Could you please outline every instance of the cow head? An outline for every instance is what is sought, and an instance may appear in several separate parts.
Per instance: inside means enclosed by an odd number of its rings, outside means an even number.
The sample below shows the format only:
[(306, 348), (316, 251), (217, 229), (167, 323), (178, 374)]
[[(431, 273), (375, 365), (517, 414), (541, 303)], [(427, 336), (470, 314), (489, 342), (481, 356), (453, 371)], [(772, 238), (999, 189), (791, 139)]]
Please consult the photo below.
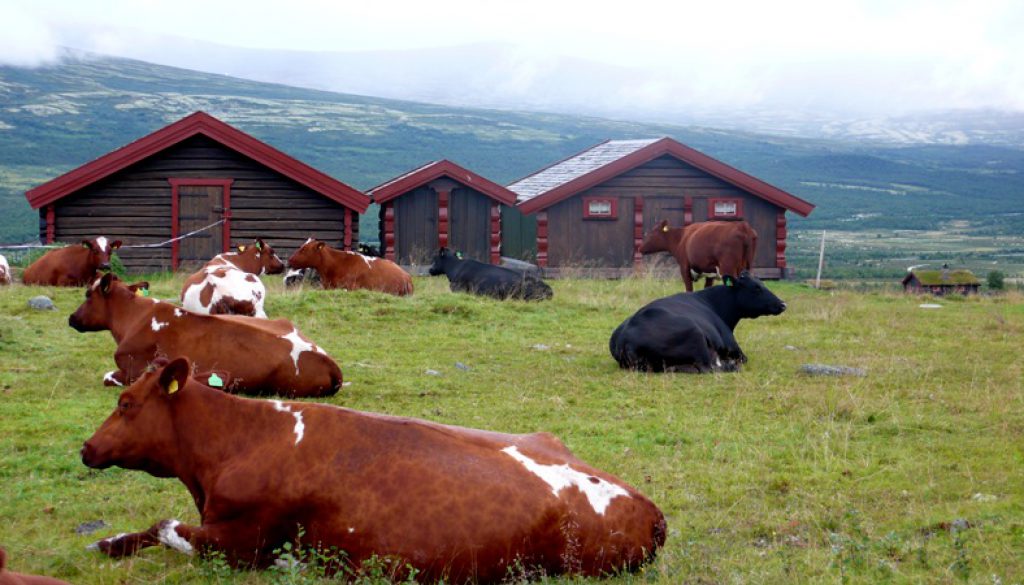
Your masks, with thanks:
[(649, 231), (645, 235), (639, 249), (640, 254), (649, 254), (664, 251), (670, 251), (670, 247), (674, 240), (672, 238), (673, 231), (668, 224), (668, 220), (662, 220)]
[(241, 245), (237, 246), (237, 252), (240, 257), (245, 260), (244, 265), (239, 267), (245, 270), (249, 270), (249, 267), (259, 267), (250, 271), (256, 274), (278, 274), (284, 272), (285, 266), (272, 247), (260, 238), (256, 238), (252, 245)]
[(108, 272), (97, 278), (86, 290), (85, 301), (69, 318), (69, 325), (80, 332), (100, 331), (108, 329), (113, 315), (115, 305), (120, 300), (129, 299), (135, 296), (148, 296), (149, 282), (140, 282), (128, 285), (120, 281), (116, 275)]
[(739, 277), (723, 276), (723, 286), (729, 289), (734, 300), (740, 318), (756, 318), (760, 316), (781, 314), (786, 308), (786, 304), (769, 290), (761, 281), (744, 271)]
[(364, 243), (359, 243), (357, 247), (357, 252), (365, 256), (376, 257), (383, 257), (383, 255), (378, 247), (374, 246)]
[(88, 252), (88, 258), (87, 263), (95, 270), (110, 270), (110, 255), (122, 245), (121, 240), (108, 241), (106, 237), (101, 236), (91, 240), (82, 240), (81, 244)]
[(288, 260), (288, 264), (289, 268), (299, 270), (309, 268), (316, 268), (322, 264), (322, 260), (323, 252), (326, 247), (325, 243), (310, 237)]
[(170, 467), (176, 442), (173, 412), (175, 405), (188, 390), (186, 386), (192, 367), (188, 358), (181, 357), (168, 363), (164, 360), (159, 361), (119, 396), (117, 406), (113, 412), (84, 444), (81, 450), (82, 461), (88, 467), (102, 469), (113, 466), (146, 471), (158, 477), (173, 476), (173, 471)]
[(430, 275), (437, 276), (446, 273), (446, 266), (456, 261), (461, 260), (461, 253), (455, 252), (454, 253), (445, 247), (441, 247), (435, 257), (428, 271)]

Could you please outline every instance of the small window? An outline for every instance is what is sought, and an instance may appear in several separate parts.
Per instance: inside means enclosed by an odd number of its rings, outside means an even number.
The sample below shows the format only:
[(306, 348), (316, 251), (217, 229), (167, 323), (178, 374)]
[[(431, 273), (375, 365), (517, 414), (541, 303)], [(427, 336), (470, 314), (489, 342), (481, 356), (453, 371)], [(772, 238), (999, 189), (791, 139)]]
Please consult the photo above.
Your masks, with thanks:
[(709, 219), (730, 218), (741, 218), (743, 215), (742, 204), (742, 200), (738, 199), (717, 199), (713, 198), (709, 200)]
[(583, 198), (583, 213), (584, 219), (617, 219), (617, 198)]

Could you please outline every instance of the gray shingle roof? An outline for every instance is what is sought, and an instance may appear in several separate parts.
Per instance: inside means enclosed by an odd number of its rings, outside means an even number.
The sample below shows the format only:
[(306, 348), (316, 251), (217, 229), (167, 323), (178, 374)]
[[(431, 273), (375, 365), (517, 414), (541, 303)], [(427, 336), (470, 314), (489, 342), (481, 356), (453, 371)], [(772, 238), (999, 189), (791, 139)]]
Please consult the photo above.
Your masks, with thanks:
[(527, 201), (626, 156), (661, 139), (609, 140), (571, 157), (556, 163), (509, 185), (508, 189), (517, 194), (519, 202)]

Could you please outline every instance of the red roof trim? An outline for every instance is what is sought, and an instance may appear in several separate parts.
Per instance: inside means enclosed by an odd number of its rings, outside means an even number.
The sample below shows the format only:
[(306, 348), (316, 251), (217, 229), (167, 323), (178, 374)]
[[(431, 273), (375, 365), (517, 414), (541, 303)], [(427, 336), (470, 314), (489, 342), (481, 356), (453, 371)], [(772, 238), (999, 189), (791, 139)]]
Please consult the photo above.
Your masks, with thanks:
[(204, 112), (199, 111), (28, 191), (24, 194), (31, 206), (37, 209), (62, 198), (197, 134), (202, 134), (234, 150), (359, 213), (364, 213), (369, 205), (369, 198), (359, 191), (292, 157)]
[(398, 197), (438, 178), (445, 176), (459, 183), (482, 193), (499, 202), (511, 206), (516, 204), (516, 194), (508, 189), (454, 163), (446, 159), (429, 163), (377, 186), (367, 192), (376, 203), (383, 203)]
[(805, 217), (813, 211), (814, 205), (694, 149), (686, 146), (673, 139), (666, 137), (608, 164), (521, 203), (517, 206), (523, 214), (531, 214), (561, 201), (661, 156), (669, 154), (741, 189)]

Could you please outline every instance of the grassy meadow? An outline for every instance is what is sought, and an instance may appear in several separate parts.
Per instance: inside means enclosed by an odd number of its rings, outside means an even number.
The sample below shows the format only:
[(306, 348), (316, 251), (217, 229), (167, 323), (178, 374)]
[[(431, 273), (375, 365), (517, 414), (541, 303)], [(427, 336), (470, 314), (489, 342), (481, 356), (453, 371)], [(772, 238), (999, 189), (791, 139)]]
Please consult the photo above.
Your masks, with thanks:
[[(416, 295), (402, 299), (374, 293), (312, 290), (285, 291), (276, 277), (268, 280), (268, 314), (291, 319), (341, 364), (348, 384), (329, 402), (358, 409), (418, 417), (445, 423), (510, 432), (552, 431), (585, 460), (637, 486), (666, 512), (669, 541), (645, 572), (611, 577), (606, 583), (1021, 583), (1024, 577), (1024, 297), (1014, 293), (1000, 297), (934, 300), (888, 293), (823, 292), (789, 282), (769, 285), (790, 307), (782, 316), (741, 322), (736, 335), (751, 360), (741, 373), (713, 375), (650, 375), (620, 371), (606, 349), (611, 330), (644, 303), (682, 289), (678, 281), (641, 278), (618, 281), (554, 280), (555, 300), (545, 303), (502, 302), (449, 293), (445, 279), (416, 278)], [(153, 547), (130, 559), (113, 561), (84, 548), (98, 538), (143, 529), (166, 517), (197, 524), (199, 515), (182, 484), (120, 469), (92, 471), (79, 462), (79, 447), (115, 406), (117, 390), (101, 386), (102, 374), (113, 368), (110, 333), (79, 334), (67, 326), (67, 317), (82, 301), (83, 291), (14, 286), (0, 289), (0, 537), (12, 569), (55, 576), (77, 584), (206, 583), (258, 584), (319, 582), (296, 571), (232, 571), (217, 559), (204, 560)], [(805, 362), (865, 368), (865, 377), (812, 377), (798, 372)], [(155, 297), (176, 298), (182, 276), (151, 278)], [(27, 307), (28, 298), (47, 293), (59, 310), (40, 313)], [(76, 527), (100, 519), (109, 526), (89, 535), (76, 535)], [(547, 584), (599, 581), (547, 578)], [(938, 302), (942, 309), (920, 309), (921, 302)]]

